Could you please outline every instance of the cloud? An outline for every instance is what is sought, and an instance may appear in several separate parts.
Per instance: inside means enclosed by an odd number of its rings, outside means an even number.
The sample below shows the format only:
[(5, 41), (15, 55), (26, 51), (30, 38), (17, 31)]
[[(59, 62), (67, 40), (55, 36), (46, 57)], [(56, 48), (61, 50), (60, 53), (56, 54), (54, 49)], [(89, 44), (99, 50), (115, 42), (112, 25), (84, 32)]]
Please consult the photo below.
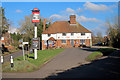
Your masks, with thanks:
[(54, 14), (50, 16), (50, 19), (62, 19), (63, 20), (68, 18), (65, 16)]
[(109, 9), (109, 7), (105, 5), (101, 4), (96, 4), (89, 2), (87, 2), (83, 5), (85, 8), (86, 9), (94, 11), (104, 11)]
[(100, 32), (104, 35), (103, 36), (107, 35), (108, 25), (108, 24), (104, 22), (100, 22), (102, 23), (98, 24), (98, 26), (94, 28), (91, 28), (91, 32), (92, 31), (96, 34), (98, 33), (96, 32)]
[[(76, 14), (76, 20), (79, 22), (99, 22), (101, 21), (95, 18), (88, 18), (84, 16), (80, 16)], [(68, 16), (66, 16), (54, 14), (55, 15), (51, 15), (50, 18), (51, 19), (55, 19), (68, 20), (69, 19)]]
[(10, 33), (15, 33), (13, 32), (17, 33), (18, 31), (16, 27), (10, 27), (8, 31)]
[(71, 8), (67, 8), (63, 11), (61, 11), (62, 14), (67, 15), (71, 15), (76, 13), (76, 11)]
[(67, 8), (66, 11), (67, 13), (71, 13), (74, 14), (75, 12), (76, 11), (70, 8)]
[(77, 12), (81, 12), (82, 10), (83, 9), (79, 8), (78, 7)]
[(77, 21), (80, 22), (100, 22), (98, 19), (94, 18), (88, 18), (84, 16), (80, 16), (76, 15)]
[(78, 8), (75, 10), (71, 8), (66, 8), (66, 10), (60, 12), (65, 15), (73, 15), (79, 13), (83, 11), (81, 8)]
[(99, 22), (101, 21), (97, 19), (93, 17), (94, 18), (88, 18), (82, 15), (80, 16), (78, 15), (80, 11), (81, 13), (82, 9), (80, 8), (79, 8), (75, 10), (74, 10), (70, 8), (66, 8), (66, 10), (64, 12), (63, 10), (61, 14), (54, 14), (50, 16), (50, 19), (56, 19), (65, 20), (69, 20), (69, 17), (68, 16), (72, 15), (76, 15), (76, 20), (79, 22)]
[(18, 10), (20, 9), (16, 10), (17, 13), (21, 13), (22, 11), (23, 10)]

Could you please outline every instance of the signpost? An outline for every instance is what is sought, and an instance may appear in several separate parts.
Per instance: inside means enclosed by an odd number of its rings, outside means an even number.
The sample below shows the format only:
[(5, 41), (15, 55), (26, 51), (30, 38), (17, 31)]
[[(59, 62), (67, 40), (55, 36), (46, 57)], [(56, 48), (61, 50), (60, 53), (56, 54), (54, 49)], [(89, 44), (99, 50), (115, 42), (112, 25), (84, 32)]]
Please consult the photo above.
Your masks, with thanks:
[(19, 44), (20, 42), (19, 47), (22, 47), (23, 53), (23, 60), (25, 60), (25, 59), (24, 46), (25, 44), (29, 45), (29, 42), (23, 42), (23, 39), (20, 39), (19, 42)]
[(22, 47), (23, 46), (22, 42), (23, 44), (23, 39), (20, 39), (19, 42), (19, 47)]
[[(33, 17), (32, 22), (35, 23), (35, 34), (34, 38), (37, 39), (37, 27), (36, 23), (39, 23), (40, 21), (40, 17), (39, 16), (40, 10), (37, 9), (39, 8), (34, 8), (32, 11)], [(37, 59), (37, 42), (40, 43), (38, 41), (40, 40), (36, 41), (38, 40), (33, 40), (34, 47), (33, 45), (34, 49), (35, 57), (33, 58)]]
[(30, 44), (27, 42), (22, 42), (23, 53), (23, 57), (24, 61), (25, 59), (24, 47), (25, 44)]
[(23, 42), (23, 46), (25, 44), (28, 44), (28, 42)]

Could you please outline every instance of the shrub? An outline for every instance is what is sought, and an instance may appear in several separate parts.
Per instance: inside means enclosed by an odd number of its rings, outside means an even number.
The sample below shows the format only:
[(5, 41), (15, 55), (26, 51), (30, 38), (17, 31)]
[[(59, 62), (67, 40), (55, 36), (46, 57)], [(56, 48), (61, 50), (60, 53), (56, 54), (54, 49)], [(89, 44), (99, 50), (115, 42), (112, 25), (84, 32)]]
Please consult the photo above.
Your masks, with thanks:
[(110, 54), (116, 50), (117, 49), (109, 48), (101, 48), (97, 50), (101, 52), (102, 52), (104, 56), (106, 56)]

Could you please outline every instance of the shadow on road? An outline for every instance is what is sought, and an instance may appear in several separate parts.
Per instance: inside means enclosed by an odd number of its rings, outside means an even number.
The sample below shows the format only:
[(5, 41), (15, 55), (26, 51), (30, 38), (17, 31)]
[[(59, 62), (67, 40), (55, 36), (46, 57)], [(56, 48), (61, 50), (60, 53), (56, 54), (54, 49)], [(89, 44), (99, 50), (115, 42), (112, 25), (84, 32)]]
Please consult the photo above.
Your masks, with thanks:
[(79, 48), (82, 50), (93, 52), (98, 50), (98, 48)]
[(88, 64), (86, 64), (76, 67), (70, 69), (63, 72), (58, 73), (53, 75), (52, 73), (50, 77), (49, 75), (47, 78), (44, 79), (55, 79), (53, 78), (62, 79), (68, 78), (79, 79), (83, 79), (87, 80), (90, 79), (94, 80), (93, 79), (95, 80), (100, 79), (104, 79), (115, 80), (120, 79), (120, 68), (119, 70), (120, 66), (120, 50), (118, 50), (116, 54), (112, 54), (107, 57), (103, 59), (96, 60)]

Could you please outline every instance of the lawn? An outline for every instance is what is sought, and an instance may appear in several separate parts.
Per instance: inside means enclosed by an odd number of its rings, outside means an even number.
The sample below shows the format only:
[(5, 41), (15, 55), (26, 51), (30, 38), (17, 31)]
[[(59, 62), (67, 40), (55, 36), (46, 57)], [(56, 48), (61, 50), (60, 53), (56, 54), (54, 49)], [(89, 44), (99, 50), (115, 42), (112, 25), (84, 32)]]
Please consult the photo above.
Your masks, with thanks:
[(14, 60), (14, 67), (12, 70), (10, 67), (10, 62), (4, 63), (2, 68), (3, 70), (3, 72), (29, 72), (37, 70), (45, 63), (50, 60), (55, 56), (61, 52), (65, 50), (61, 48), (62, 49), (52, 49), (46, 50), (38, 51), (38, 57), (35, 61), (34, 56), (34, 54), (29, 54), (29, 56), (28, 58), (26, 54), (25, 57), (26, 60), (24, 61), (22, 56), (15, 59)]

